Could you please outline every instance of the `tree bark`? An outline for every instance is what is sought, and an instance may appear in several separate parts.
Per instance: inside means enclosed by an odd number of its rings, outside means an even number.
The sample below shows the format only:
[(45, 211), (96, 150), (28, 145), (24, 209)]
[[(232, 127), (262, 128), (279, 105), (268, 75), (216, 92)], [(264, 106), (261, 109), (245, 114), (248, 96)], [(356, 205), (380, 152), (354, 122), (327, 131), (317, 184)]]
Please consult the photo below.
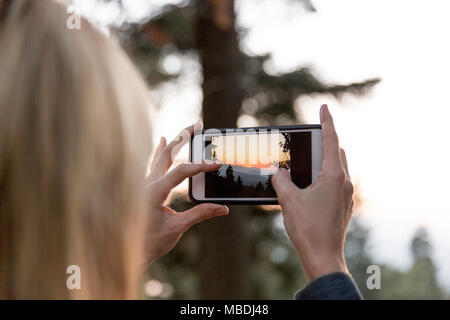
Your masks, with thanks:
[[(196, 37), (198, 50), (203, 70), (203, 120), (207, 128), (232, 128), (236, 126), (236, 122), (241, 108), (243, 96), (242, 91), (243, 60), (238, 43), (238, 36), (235, 25), (234, 0), (199, 0), (196, 4), (197, 8), (196, 21)], [(201, 278), (201, 299), (244, 299), (249, 298), (249, 250), (247, 228), (247, 209), (242, 206), (231, 206), (229, 216), (211, 220), (201, 225), (202, 245)]]

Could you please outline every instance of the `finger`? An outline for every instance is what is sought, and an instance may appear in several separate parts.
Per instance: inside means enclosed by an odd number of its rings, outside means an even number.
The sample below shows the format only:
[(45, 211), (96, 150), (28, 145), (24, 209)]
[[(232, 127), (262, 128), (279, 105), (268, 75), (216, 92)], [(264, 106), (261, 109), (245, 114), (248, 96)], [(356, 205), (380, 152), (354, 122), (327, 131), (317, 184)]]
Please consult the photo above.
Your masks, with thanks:
[(346, 222), (347, 226), (348, 226), (350, 222), (353, 215), (354, 203), (353, 199), (350, 205), (349, 210), (347, 214), (347, 217)]
[(273, 175), (271, 179), (272, 186), (273, 186), (277, 194), (278, 200), (282, 201), (291, 195), (293, 194), (291, 193), (300, 189), (292, 182), (290, 174), (287, 170), (283, 168), (284, 169), (279, 169), (276, 174)]
[(187, 178), (191, 177), (201, 172), (209, 172), (217, 170), (220, 168), (221, 164), (209, 164), (205, 163), (197, 164), (186, 163), (178, 166), (162, 177), (155, 181), (156, 188), (155, 188), (154, 192), (158, 194), (159, 197), (166, 195), (175, 187)]
[(335, 168), (336, 166), (340, 165), (339, 152), (339, 142), (332, 117), (326, 104), (321, 106), (320, 115), (322, 127), (322, 143), (323, 163), (330, 166)]
[(175, 147), (180, 141), (174, 140), (167, 145), (163, 148), (161, 152), (152, 169), (151, 175), (156, 179), (162, 176), (167, 173), (167, 172), (173, 163), (174, 158), (172, 158), (172, 154), (173, 150)]
[(340, 156), (342, 164), (344, 168), (346, 174), (346, 178), (350, 181), (351, 181), (351, 178), (349, 173), (348, 164), (345, 151), (341, 147), (340, 152)]
[(202, 129), (203, 127), (203, 123), (200, 119), (196, 123), (183, 129), (177, 136), (174, 140), (175, 141), (175, 145), (174, 146), (171, 150), (171, 157), (172, 161), (174, 160), (184, 145), (188, 144), (191, 139), (191, 137), (194, 133), (195, 132)]
[(201, 204), (194, 207), (186, 211), (179, 213), (179, 215), (184, 221), (185, 225), (184, 230), (186, 230), (195, 225), (208, 219), (219, 216), (227, 215), (229, 212), (229, 208), (223, 205), (208, 203), (206, 204)]
[(155, 150), (150, 167), (152, 171), (163, 149), (167, 144), (167, 141), (165, 137), (161, 137), (160, 141), (156, 149)]
[(200, 120), (197, 121), (197, 122), (192, 125), (185, 128), (181, 132), (186, 131), (189, 136), (189, 137), (194, 134), (194, 132), (198, 131), (203, 129), (203, 122)]
[(166, 174), (170, 167), (171, 167), (176, 156), (184, 145), (189, 141), (190, 137), (196, 130), (200, 130), (203, 126), (202, 122), (199, 121), (194, 124), (185, 128), (178, 134), (174, 140), (173, 140), (166, 146), (163, 149), (153, 168), (152, 176), (158, 178)]

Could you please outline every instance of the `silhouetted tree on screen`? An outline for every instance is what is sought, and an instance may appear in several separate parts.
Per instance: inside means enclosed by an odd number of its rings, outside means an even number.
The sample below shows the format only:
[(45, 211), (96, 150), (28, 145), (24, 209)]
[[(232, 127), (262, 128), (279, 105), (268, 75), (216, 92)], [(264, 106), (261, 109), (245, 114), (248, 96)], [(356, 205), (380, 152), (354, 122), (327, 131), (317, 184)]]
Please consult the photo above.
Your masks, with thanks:
[(241, 177), (239, 175), (238, 178), (236, 182), (236, 183), (239, 189), (240, 188), (243, 186), (243, 182)]

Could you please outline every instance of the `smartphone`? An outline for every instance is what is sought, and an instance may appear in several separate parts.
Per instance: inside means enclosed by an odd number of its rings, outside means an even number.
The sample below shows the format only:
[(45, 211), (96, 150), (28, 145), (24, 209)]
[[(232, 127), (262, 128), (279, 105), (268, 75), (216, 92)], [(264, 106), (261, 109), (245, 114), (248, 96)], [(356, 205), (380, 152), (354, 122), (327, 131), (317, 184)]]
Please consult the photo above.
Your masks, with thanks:
[(322, 137), (320, 125), (297, 125), (289, 126), (256, 127), (231, 129), (211, 129), (195, 132), (190, 141), (190, 161), (194, 163), (209, 162), (218, 162), (223, 165), (216, 171), (201, 173), (189, 179), (189, 196), (193, 202), (202, 203), (207, 202), (225, 204), (278, 204), (277, 195), (271, 183), (271, 177), (280, 168), (284, 168), (289, 171), (293, 182), (300, 188), (305, 188), (317, 179), (320, 170), (322, 159)]

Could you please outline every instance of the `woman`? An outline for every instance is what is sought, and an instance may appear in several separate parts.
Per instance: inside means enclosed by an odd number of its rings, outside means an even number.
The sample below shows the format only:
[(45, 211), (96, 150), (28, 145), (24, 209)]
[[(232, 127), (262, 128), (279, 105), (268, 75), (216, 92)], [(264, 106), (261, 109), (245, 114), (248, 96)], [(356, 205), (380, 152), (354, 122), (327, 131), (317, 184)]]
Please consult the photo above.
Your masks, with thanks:
[[(139, 275), (149, 263), (171, 250), (184, 232), (191, 226), (209, 218), (228, 214), (228, 207), (214, 204), (202, 204), (179, 214), (166, 206), (165, 202), (173, 188), (187, 178), (200, 172), (217, 170), (219, 165), (197, 164), (183, 164), (168, 172), (174, 155), (182, 143), (177, 139), (169, 143), (163, 138), (156, 149), (150, 168), (150, 175), (146, 178), (151, 145), (147, 87), (118, 44), (100, 34), (84, 19), (81, 30), (66, 29), (67, 14), (64, 6), (54, 1), (0, 0), (0, 270), (0, 298), (65, 299), (79, 298), (92, 299), (104, 298), (123, 299), (137, 297)], [(337, 138), (328, 109), (322, 111), (324, 146), (324, 161), (321, 175), (316, 183), (306, 190), (298, 190), (284, 171), (275, 175), (273, 181), (281, 203), (288, 233), (298, 251), (307, 275), (311, 280), (334, 271), (348, 273), (342, 251), (346, 228), (350, 217), (351, 187), (343, 153), (339, 153)], [(66, 268), (75, 264), (81, 269), (81, 290), (68, 290)], [(185, 129), (192, 134), (194, 126)]]

